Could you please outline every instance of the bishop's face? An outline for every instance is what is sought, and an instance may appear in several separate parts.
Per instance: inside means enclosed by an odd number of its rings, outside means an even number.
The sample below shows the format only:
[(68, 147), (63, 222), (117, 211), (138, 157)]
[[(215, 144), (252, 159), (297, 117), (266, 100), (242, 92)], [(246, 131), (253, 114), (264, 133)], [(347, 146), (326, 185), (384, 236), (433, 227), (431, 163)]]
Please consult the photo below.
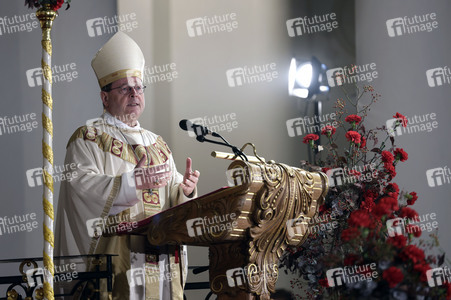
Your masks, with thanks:
[(139, 87), (143, 87), (141, 79), (137, 77), (129, 77), (115, 80), (111, 85), (111, 89), (109, 92), (101, 91), (101, 95), (102, 101), (107, 112), (129, 126), (134, 127), (138, 119), (142, 113), (145, 107), (144, 93), (140, 94), (135, 90)]

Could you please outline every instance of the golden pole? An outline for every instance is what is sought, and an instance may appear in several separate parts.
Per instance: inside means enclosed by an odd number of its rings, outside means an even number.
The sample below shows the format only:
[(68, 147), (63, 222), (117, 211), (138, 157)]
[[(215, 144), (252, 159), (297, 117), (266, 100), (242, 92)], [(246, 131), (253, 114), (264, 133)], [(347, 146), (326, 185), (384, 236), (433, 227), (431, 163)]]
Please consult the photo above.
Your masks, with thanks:
[(51, 59), (52, 52), (51, 37), (51, 32), (53, 21), (58, 13), (52, 9), (50, 4), (44, 4), (36, 13), (37, 18), (39, 19), (42, 31), (42, 56), (41, 65), (43, 73), (42, 99), (43, 105), (42, 121), (43, 127), (43, 139), (42, 143), (43, 161), (44, 190), (43, 195), (44, 221), (43, 229), (44, 237), (44, 245), (43, 254), (44, 268), (49, 271), (44, 273), (44, 299), (53, 300), (54, 298), (53, 280), (54, 274), (53, 254), (54, 246), (54, 237), (53, 224), (54, 220), (53, 197), (53, 135), (52, 112), (52, 82)]

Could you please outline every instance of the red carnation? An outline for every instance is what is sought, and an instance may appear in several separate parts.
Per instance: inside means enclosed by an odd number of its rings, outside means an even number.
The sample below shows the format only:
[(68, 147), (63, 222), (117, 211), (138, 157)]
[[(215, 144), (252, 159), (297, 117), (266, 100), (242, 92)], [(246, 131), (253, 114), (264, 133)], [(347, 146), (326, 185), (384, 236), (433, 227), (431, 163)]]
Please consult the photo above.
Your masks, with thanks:
[(390, 183), (385, 187), (384, 192), (385, 193), (389, 196), (394, 198), (397, 199), (399, 195), (399, 186), (395, 183)]
[(417, 220), (419, 215), (418, 214), (415, 210), (409, 207), (403, 207), (400, 212), (398, 217), (411, 219), (413, 220)]
[(411, 260), (414, 264), (424, 262), (425, 258), (425, 255), (423, 250), (414, 245), (408, 245), (407, 247), (403, 249), (399, 256), (405, 261), (407, 260)]
[(385, 270), (382, 275), (383, 279), (387, 281), (389, 285), (390, 288), (393, 288), (398, 284), (404, 279), (404, 276), (402, 272), (399, 268), (392, 266), (391, 267)]
[(366, 210), (367, 211), (371, 213), (373, 210), (375, 206), (374, 200), (371, 198), (366, 198), (361, 204), (361, 208)]
[(56, 4), (51, 8), (55, 11), (56, 11), (61, 8), (64, 3), (64, 0), (56, 0)]
[(373, 209), (375, 205), (374, 201), (378, 196), (378, 194), (377, 194), (371, 190), (366, 190), (364, 193), (363, 198), (364, 196), (364, 200), (361, 205), (362, 208), (367, 210), (368, 212), (372, 212)]
[(366, 138), (362, 136), (361, 138), (361, 142), (359, 148), (364, 148), (366, 146), (367, 140)]
[(445, 287), (447, 290), (447, 298), (445, 299), (450, 300), (451, 298), (451, 283), (449, 282), (447, 282), (445, 286)]
[(311, 141), (315, 141), (319, 139), (319, 136), (315, 134), (307, 134), (303, 139), (303, 143), (307, 144), (311, 142)]
[(426, 272), (431, 269), (430, 265), (425, 262), (421, 262), (423, 263), (415, 264), (413, 268), (413, 269), (421, 274), (420, 276), (420, 280), (424, 282), (427, 282), (427, 277)]
[(323, 278), (324, 279), (321, 279), (318, 281), (321, 286), (324, 287), (329, 287), (329, 285), (328, 280)]
[(394, 156), (395, 156), (397, 160), (399, 160), (403, 162), (407, 160), (408, 158), (408, 154), (401, 148), (396, 148), (394, 151)]
[(418, 198), (418, 197), (416, 192), (412, 192), (405, 196), (407, 199), (407, 204), (409, 205), (413, 205), (415, 203)]
[(371, 223), (372, 223), (371, 220), (370, 215), (366, 212), (362, 210), (356, 210), (350, 214), (348, 221), (348, 223), (350, 226), (359, 227), (370, 227)]
[(394, 178), (396, 175), (397, 174), (394, 166), (390, 163), (384, 163), (384, 167), (388, 174), (389, 174), (391, 178)]
[(388, 204), (390, 208), (394, 211), (397, 211), (399, 208), (397, 199), (393, 197), (387, 196), (383, 196), (379, 201), (379, 203), (384, 203)]
[(418, 225), (408, 224), (405, 228), (407, 233), (410, 233), (414, 235), (414, 237), (418, 237), (417, 238), (421, 236), (422, 232), (419, 226)]
[(348, 141), (354, 142), (356, 144), (360, 144), (361, 142), (361, 136), (358, 132), (354, 131), (348, 131), (345, 135)]
[(398, 112), (397, 111), (396, 115), (393, 116), (393, 118), (395, 118), (400, 121), (400, 124), (404, 127), (406, 127), (408, 122), (407, 118), (403, 115)]
[(360, 232), (358, 228), (354, 227), (350, 227), (342, 231), (341, 237), (343, 241), (347, 241), (355, 239), (359, 237), (360, 236)]
[(395, 211), (399, 209), (397, 200), (391, 197), (386, 196), (381, 199), (380, 200), (376, 205), (373, 210), (373, 213), (375, 217), (379, 218), (385, 215), (391, 215), (393, 211)]
[(384, 150), (381, 154), (382, 158), (382, 162), (387, 163), (393, 163), (394, 159), (394, 157), (391, 152)]
[(377, 203), (372, 211), (373, 214), (376, 218), (380, 218), (385, 215), (388, 215), (392, 213), (392, 210), (390, 209), (390, 205), (386, 203)]
[(327, 125), (322, 129), (321, 134), (323, 135), (327, 135), (325, 136), (329, 137), (336, 133), (336, 129), (335, 127), (330, 125)]
[(396, 235), (398, 236), (391, 237), (387, 239), (387, 243), (392, 245), (397, 248), (399, 249), (404, 248), (407, 242), (407, 238), (403, 235)]
[(360, 116), (353, 114), (350, 115), (345, 118), (346, 123), (347, 122), (353, 124), (358, 124), (361, 120), (362, 118)]

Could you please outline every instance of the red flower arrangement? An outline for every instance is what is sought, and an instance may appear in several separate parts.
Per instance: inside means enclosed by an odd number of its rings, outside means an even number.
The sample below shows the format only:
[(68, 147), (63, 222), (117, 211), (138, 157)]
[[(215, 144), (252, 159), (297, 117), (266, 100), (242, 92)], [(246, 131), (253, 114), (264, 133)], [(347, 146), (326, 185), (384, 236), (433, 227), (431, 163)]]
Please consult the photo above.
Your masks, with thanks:
[(403, 162), (407, 160), (408, 158), (408, 154), (401, 148), (396, 148), (394, 151), (394, 155), (396, 158), (396, 160), (399, 160)]
[(322, 130), (321, 133), (322, 135), (326, 135), (327, 137), (331, 137), (336, 132), (336, 128), (335, 127), (330, 125), (326, 125)]
[[(342, 168), (347, 170), (346, 175), (350, 180), (343, 180), (330, 186), (325, 202), (319, 209), (319, 218), (326, 218), (332, 215), (336, 216), (334, 230), (317, 231), (311, 234), (303, 245), (291, 250), (283, 257), (280, 267), (286, 267), (293, 272), (299, 274), (300, 278), (292, 281), (292, 285), (302, 288), (309, 299), (396, 299), (395, 292), (403, 299), (413, 299), (418, 295), (426, 295), (432, 299), (451, 299), (451, 284), (433, 288), (428, 287), (426, 272), (431, 269), (433, 264), (439, 267), (443, 264), (443, 255), (426, 257), (425, 250), (414, 244), (416, 239), (422, 235), (421, 228), (415, 223), (419, 216), (415, 210), (409, 207), (419, 199), (416, 192), (405, 193), (394, 181), (397, 164), (408, 160), (408, 155), (404, 149), (396, 147), (391, 131), (400, 126), (407, 126), (407, 118), (398, 112), (392, 117), (398, 119), (393, 128), (382, 128), (367, 130), (363, 124), (369, 108), (379, 97), (371, 86), (366, 86), (362, 92), (358, 91), (357, 100), (365, 93), (371, 93), (371, 102), (356, 114), (346, 114), (346, 101), (338, 99), (335, 106), (339, 119), (336, 127), (326, 125), (320, 133), (327, 138), (328, 144), (319, 143), (325, 151), (314, 154), (314, 164), (303, 161), (303, 168), (327, 173), (330, 169)], [(378, 276), (366, 284), (352, 284), (330, 287), (326, 276), (327, 270), (370, 264), (375, 263)], [(307, 134), (302, 142), (310, 145), (312, 149), (318, 147), (312, 142), (319, 140), (317, 135)], [(341, 151), (336, 140), (344, 137), (349, 147)], [(381, 144), (377, 138), (380, 133), (385, 134), (385, 139)], [(348, 99), (357, 111), (358, 101), (354, 103)], [(347, 128), (346, 123), (350, 123), (353, 128)], [(397, 230), (400, 226), (404, 227), (402, 232)], [(366, 277), (371, 273), (363, 272)]]
[(345, 135), (345, 136), (347, 140), (352, 142), (356, 144), (360, 144), (361, 142), (361, 136), (358, 132), (354, 131), (348, 131)]
[(25, 6), (27, 6), (30, 8), (38, 8), (42, 7), (47, 4), (50, 4), (52, 10), (57, 11), (62, 7), (65, 2), (67, 5), (66, 10), (69, 9), (71, 0), (25, 0)]
[(315, 134), (310, 134), (306, 135), (303, 139), (303, 143), (307, 143), (306, 144), (310, 142), (311, 141), (315, 141), (319, 139), (319, 136)]
[(404, 278), (404, 276), (402, 272), (399, 268), (393, 266), (384, 271), (382, 276), (384, 280), (386, 280), (388, 283), (390, 288), (393, 288), (401, 282)]
[(401, 127), (406, 127), (408, 122), (407, 118), (403, 115), (397, 112), (393, 117), (394, 118), (395, 118), (399, 121), (399, 125), (403, 126)]
[(357, 127), (356, 126), (356, 124), (360, 123), (362, 119), (360, 116), (353, 114), (349, 115), (345, 118), (345, 121), (352, 124), (353, 128)]

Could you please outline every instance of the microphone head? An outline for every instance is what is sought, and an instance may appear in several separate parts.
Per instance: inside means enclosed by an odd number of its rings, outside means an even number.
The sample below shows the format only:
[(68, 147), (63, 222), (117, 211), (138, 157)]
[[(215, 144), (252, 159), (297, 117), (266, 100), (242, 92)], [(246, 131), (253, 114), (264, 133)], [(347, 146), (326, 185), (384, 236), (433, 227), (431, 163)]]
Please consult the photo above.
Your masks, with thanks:
[(186, 131), (192, 128), (192, 122), (186, 119), (184, 119), (179, 122), (179, 124), (180, 128)]

